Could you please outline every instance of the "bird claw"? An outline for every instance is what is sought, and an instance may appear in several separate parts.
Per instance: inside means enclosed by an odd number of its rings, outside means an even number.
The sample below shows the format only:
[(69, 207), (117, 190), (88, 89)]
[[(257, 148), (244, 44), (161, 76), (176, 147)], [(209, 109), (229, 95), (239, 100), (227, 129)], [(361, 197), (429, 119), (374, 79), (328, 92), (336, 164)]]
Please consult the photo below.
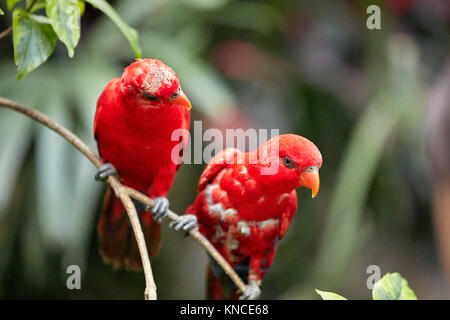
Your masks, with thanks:
[(107, 163), (102, 164), (95, 174), (95, 180), (98, 181), (105, 181), (111, 176), (115, 176), (117, 175), (117, 171), (116, 169), (111, 163), (107, 162)]
[(259, 299), (259, 298), (261, 294), (261, 290), (259, 286), (254, 282), (250, 281), (246, 288), (245, 292), (242, 295), (239, 299), (240, 300), (254, 300)]
[(177, 231), (188, 231), (196, 227), (198, 227), (198, 221), (196, 216), (191, 214), (185, 214), (187, 215), (180, 216), (177, 220), (170, 223), (169, 227), (173, 228)]
[(153, 219), (158, 222), (161, 223), (163, 219), (167, 217), (167, 213), (169, 206), (169, 202), (167, 198), (163, 197), (158, 197), (153, 199), (153, 205), (151, 208), (151, 210), (153, 214)]

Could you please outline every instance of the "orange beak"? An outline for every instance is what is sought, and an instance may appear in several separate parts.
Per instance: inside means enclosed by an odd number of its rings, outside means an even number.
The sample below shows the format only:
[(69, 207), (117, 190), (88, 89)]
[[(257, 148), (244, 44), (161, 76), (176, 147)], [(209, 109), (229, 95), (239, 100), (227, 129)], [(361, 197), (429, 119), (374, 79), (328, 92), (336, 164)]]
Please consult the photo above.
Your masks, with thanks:
[(177, 97), (168, 99), (170, 103), (171, 103), (183, 106), (188, 110), (192, 109), (190, 108), (192, 107), (190, 102), (182, 90), (179, 95)]
[(320, 182), (319, 174), (318, 169), (312, 172), (308, 171), (303, 171), (300, 176), (300, 184), (305, 187), (311, 189), (312, 193), (312, 198), (314, 198), (317, 194), (319, 190)]

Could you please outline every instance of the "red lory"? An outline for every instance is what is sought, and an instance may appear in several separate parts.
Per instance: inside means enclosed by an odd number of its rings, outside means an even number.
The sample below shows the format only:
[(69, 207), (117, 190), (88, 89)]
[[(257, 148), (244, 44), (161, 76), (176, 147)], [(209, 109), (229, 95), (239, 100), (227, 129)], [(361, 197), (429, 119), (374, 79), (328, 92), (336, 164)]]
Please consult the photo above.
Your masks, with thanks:
[(316, 197), (319, 187), (319, 169), (322, 164), (322, 156), (317, 147), (306, 138), (292, 134), (276, 136), (269, 140), (256, 151), (244, 153), (236, 149), (227, 149), (216, 155), (206, 167), (199, 180), (198, 189), (199, 193), (193, 205), (188, 208), (185, 214), (170, 225), (176, 229), (186, 231), (198, 226), (200, 231), (224, 257), (247, 284), (247, 290), (239, 297), (237, 288), (211, 257), (207, 270), (207, 298), (212, 299), (254, 299), (259, 298), (261, 281), (266, 271), (271, 267), (279, 240), (283, 238), (297, 210), (297, 198), (296, 189), (302, 186), (312, 189), (312, 197)]
[[(94, 125), (94, 134), (103, 164), (96, 174), (96, 180), (105, 180), (112, 175), (117, 175), (123, 184), (146, 194), (155, 201), (150, 213), (140, 202), (135, 202), (141, 221), (150, 256), (154, 256), (160, 249), (160, 222), (167, 214), (169, 203), (166, 196), (171, 186), (182, 156), (183, 149), (188, 143), (188, 134), (173, 142), (171, 138), (174, 129), (187, 129), (180, 131), (188, 132), (190, 124), (190, 114), (191, 104), (181, 89), (179, 80), (175, 72), (161, 61), (154, 59), (139, 59), (125, 68), (121, 77), (110, 81), (98, 99)], [(97, 229), (98, 233), (99, 250), (104, 260), (117, 268), (140, 269), (141, 260), (135, 239), (125, 210), (120, 200), (108, 188), (104, 201)], [(177, 159), (172, 159), (173, 149), (179, 147)]]

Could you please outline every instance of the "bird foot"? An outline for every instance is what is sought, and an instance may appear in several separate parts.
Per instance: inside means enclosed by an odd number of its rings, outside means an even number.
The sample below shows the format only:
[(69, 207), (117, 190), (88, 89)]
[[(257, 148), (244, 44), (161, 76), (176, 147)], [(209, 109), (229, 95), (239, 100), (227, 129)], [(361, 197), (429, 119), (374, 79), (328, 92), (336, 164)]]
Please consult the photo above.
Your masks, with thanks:
[(163, 219), (167, 217), (167, 213), (169, 206), (169, 202), (167, 198), (163, 197), (158, 197), (153, 199), (153, 205), (151, 208), (151, 210), (153, 214), (153, 219), (158, 222), (161, 223)]
[(198, 221), (196, 216), (191, 214), (186, 214), (188, 215), (183, 215), (179, 217), (176, 221), (171, 222), (169, 226), (173, 228), (177, 231), (183, 230), (184, 231), (188, 231), (196, 227), (198, 227)]
[(110, 163), (108, 162), (103, 164), (102, 164), (95, 174), (95, 180), (98, 181), (105, 181), (111, 176), (117, 176), (117, 172), (116, 168)]
[(260, 288), (255, 282), (251, 281), (250, 281), (246, 288), (245, 292), (243, 294), (239, 299), (242, 300), (254, 300), (259, 299), (259, 298), (261, 294), (261, 290)]

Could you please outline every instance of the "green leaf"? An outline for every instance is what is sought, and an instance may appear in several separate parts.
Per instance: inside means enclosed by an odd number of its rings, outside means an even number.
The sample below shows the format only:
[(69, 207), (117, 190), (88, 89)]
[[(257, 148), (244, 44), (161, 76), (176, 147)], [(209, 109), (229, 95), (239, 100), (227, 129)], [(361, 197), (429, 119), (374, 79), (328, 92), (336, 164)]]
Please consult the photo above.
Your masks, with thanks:
[(92, 5), (100, 10), (108, 16), (118, 27), (127, 39), (133, 51), (136, 58), (142, 58), (142, 51), (139, 45), (139, 36), (137, 31), (124, 22), (120, 16), (116, 12), (110, 4), (104, 0), (85, 0)]
[(77, 0), (46, 0), (46, 12), (53, 29), (59, 38), (67, 47), (69, 57), (73, 57), (75, 47), (77, 46), (80, 36), (80, 8)]
[(22, 1), (20, 0), (7, 0), (7, 6), (8, 10), (11, 10), (17, 2)]
[(408, 282), (398, 273), (394, 273), (392, 274), (388, 273), (375, 284), (372, 291), (372, 295), (374, 300), (418, 300), (412, 289), (408, 286)]
[(321, 296), (323, 300), (347, 300), (346, 298), (338, 294), (330, 292), (321, 291), (317, 289), (315, 289), (316, 293)]
[(44, 21), (44, 17), (29, 14), (21, 9), (15, 9), (13, 13), (13, 32), (14, 54), (15, 63), (18, 70), (17, 80), (22, 78), (30, 72), (46, 61), (53, 51), (57, 40), (57, 37), (50, 25)]
[(80, 15), (83, 16), (85, 11), (85, 2), (80, 0), (78, 0), (78, 6), (80, 10)]

